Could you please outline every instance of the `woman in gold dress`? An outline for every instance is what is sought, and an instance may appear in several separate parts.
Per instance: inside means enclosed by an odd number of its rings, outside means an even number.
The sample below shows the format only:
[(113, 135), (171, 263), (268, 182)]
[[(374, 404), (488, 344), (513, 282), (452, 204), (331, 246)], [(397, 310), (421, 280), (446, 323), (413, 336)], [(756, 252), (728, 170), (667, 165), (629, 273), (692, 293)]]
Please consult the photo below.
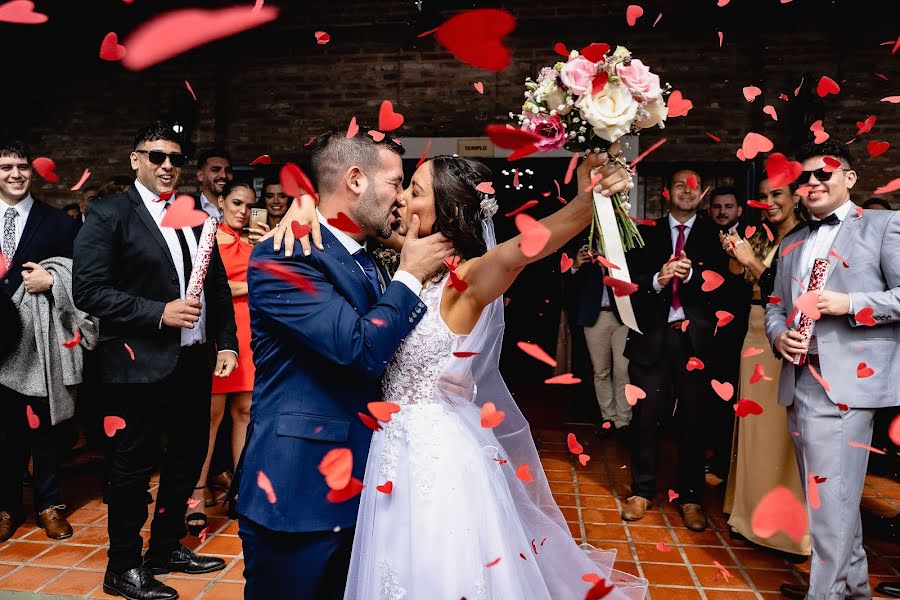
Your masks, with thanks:
[[(735, 420), (733, 452), (725, 499), (724, 512), (730, 514), (729, 524), (735, 537), (742, 537), (753, 543), (795, 556), (799, 560), (811, 554), (808, 532), (799, 544), (782, 532), (765, 539), (755, 535), (751, 527), (751, 518), (754, 509), (763, 496), (777, 486), (788, 487), (801, 502), (804, 496), (785, 409), (778, 404), (778, 384), (781, 362), (774, 354), (765, 334), (764, 323), (765, 306), (773, 289), (780, 241), (792, 230), (803, 225), (802, 204), (789, 186), (772, 189), (767, 178), (760, 182), (758, 199), (768, 203), (769, 207), (763, 210), (764, 222), (771, 234), (762, 226), (747, 240), (736, 234), (720, 234), (723, 247), (730, 257), (730, 270), (736, 274), (742, 273), (754, 286), (748, 331), (743, 349), (757, 348), (761, 353), (743, 358), (741, 364), (739, 397), (755, 401), (764, 411), (758, 415), (751, 415)], [(766, 376), (751, 383), (757, 363), (763, 367)]]

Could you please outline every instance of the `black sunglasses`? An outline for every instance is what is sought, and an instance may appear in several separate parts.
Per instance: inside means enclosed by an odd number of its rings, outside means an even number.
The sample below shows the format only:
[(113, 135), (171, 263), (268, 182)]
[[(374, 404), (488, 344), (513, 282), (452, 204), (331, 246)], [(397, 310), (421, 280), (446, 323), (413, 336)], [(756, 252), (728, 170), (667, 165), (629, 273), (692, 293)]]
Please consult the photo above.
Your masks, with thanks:
[(156, 165), (162, 165), (166, 160), (168, 158), (173, 167), (180, 168), (186, 163), (186, 156), (183, 154), (178, 152), (168, 153), (156, 150), (135, 150), (136, 153), (142, 153), (147, 154), (150, 162)]
[(811, 176), (814, 175), (819, 182), (826, 182), (830, 180), (834, 171), (841, 170), (848, 170), (841, 167), (836, 168), (831, 170), (827, 170), (823, 167), (812, 171), (802, 171), (800, 176), (795, 183), (798, 185), (803, 185), (809, 182)]

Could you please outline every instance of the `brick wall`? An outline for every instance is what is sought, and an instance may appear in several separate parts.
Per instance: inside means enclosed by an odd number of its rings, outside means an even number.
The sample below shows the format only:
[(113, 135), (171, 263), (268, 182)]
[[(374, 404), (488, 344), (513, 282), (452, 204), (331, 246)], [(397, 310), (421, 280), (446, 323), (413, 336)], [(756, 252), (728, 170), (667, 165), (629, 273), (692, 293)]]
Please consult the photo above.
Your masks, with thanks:
[[(853, 145), (861, 176), (856, 198), (863, 201), (875, 188), (900, 175), (895, 148), (871, 160), (863, 145), (874, 138), (900, 144), (898, 106), (878, 100), (897, 93), (898, 60), (882, 42), (897, 38), (897, 30), (879, 11), (890, 3), (798, 0), (782, 6), (777, 0), (735, 0), (722, 9), (713, 0), (641, 1), (646, 13), (632, 29), (624, 23), (625, 1), (521, 0), (495, 3), (423, 0), (421, 13), (412, 0), (282, 2), (282, 15), (275, 24), (200, 48), (145, 72), (132, 73), (97, 58), (100, 41), (108, 30), (124, 35), (154, 11), (175, 7), (181, 3), (165, 0), (128, 5), (92, 0), (77, 3), (55, 0), (39, 6), (52, 18), (45, 26), (0, 25), (8, 50), (7, 59), (20, 65), (7, 71), (7, 84), (0, 94), (0, 134), (24, 137), (35, 154), (54, 157), (61, 182), (57, 185), (40, 182), (40, 197), (60, 205), (73, 199), (68, 189), (87, 166), (95, 183), (116, 174), (129, 174), (128, 155), (134, 131), (148, 119), (180, 115), (193, 121), (193, 143), (200, 148), (217, 143), (230, 148), (238, 164), (268, 152), (276, 162), (303, 159), (303, 142), (328, 125), (346, 126), (352, 116), (374, 124), (380, 102), (388, 98), (407, 119), (398, 136), (479, 136), (487, 123), (502, 122), (520, 103), (523, 79), (556, 60), (552, 46), (561, 41), (575, 48), (596, 40), (624, 44), (695, 104), (688, 117), (672, 119), (664, 132), (652, 131), (641, 137), (644, 148), (665, 135), (669, 141), (646, 161), (647, 168), (662, 169), (677, 161), (703, 161), (712, 172), (742, 169), (734, 154), (747, 130), (769, 135), (778, 149), (790, 153), (790, 140), (816, 118), (824, 118), (826, 130), (841, 141), (853, 138), (857, 122), (871, 114), (879, 118), (874, 130)], [(459, 63), (431, 37), (416, 38), (457, 10), (474, 6), (504, 6), (519, 17), (518, 29), (508, 39), (515, 61), (505, 72), (494, 74)], [(841, 82), (841, 94), (821, 100), (809, 92), (823, 74)], [(742, 98), (741, 87), (757, 84), (765, 93), (750, 105)], [(333, 35), (330, 44), (318, 47), (312, 35), (319, 28)], [(761, 112), (766, 103), (776, 106), (778, 123)], [(188, 191), (194, 175), (188, 168), (181, 188)], [(183, 84), (188, 79), (199, 99), (195, 104)], [(471, 84), (484, 81), (485, 95), (477, 94)], [(55, 50), (51, 58), (41, 58), (41, 46)], [(792, 91), (805, 78), (800, 99)], [(716, 31), (723, 31), (724, 45), (720, 48)], [(651, 25), (661, 11), (663, 16), (656, 28)], [(715, 144), (706, 131), (723, 139)]]

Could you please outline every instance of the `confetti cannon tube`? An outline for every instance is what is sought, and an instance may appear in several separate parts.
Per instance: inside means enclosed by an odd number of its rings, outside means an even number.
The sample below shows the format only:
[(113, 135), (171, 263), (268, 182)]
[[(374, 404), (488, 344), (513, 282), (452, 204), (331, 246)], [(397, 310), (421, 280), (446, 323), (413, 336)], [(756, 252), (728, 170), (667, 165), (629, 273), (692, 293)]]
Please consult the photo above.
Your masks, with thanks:
[[(807, 287), (807, 291), (819, 291), (823, 288), (829, 266), (829, 260), (819, 258), (815, 260), (810, 276), (810, 280)], [(815, 321), (806, 314), (801, 314), (799, 325), (799, 331), (807, 342), (809, 341), (812, 333)], [(794, 356), (793, 364), (798, 365), (804, 364), (806, 354), (798, 354)]]
[(197, 253), (186, 290), (186, 297), (193, 299), (200, 299), (203, 289), (213, 249), (216, 242), (216, 234), (218, 222), (215, 218), (209, 217), (204, 223), (197, 249)]

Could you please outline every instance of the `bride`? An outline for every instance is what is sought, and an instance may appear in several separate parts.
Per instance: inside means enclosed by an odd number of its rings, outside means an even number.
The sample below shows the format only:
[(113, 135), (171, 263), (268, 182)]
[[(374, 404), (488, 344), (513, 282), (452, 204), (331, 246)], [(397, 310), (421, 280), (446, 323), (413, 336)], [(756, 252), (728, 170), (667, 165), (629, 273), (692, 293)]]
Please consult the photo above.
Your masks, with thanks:
[[(422, 236), (439, 231), (452, 241), (459, 261), (424, 287), (420, 297), (429, 310), (395, 354), (383, 379), (383, 400), (398, 405), (400, 409), (372, 436), (344, 600), (494, 599), (582, 599), (596, 585), (593, 597), (610, 599), (643, 598), (647, 582), (612, 570), (615, 553), (576, 543), (550, 491), (528, 425), (501, 378), (498, 365), (504, 325), (502, 297), (525, 266), (555, 252), (590, 223), (592, 214), (591, 169), (602, 166), (605, 196), (625, 190), (632, 184), (626, 170), (612, 164), (603, 166), (606, 155), (589, 155), (578, 168), (578, 197), (540, 222), (549, 232), (549, 239), (537, 255), (526, 256), (520, 248), (522, 235), (496, 245), (492, 220), (497, 201), (476, 189), (493, 178), (488, 167), (471, 159), (441, 156), (422, 163), (397, 201), (398, 234), (404, 235), (417, 214)], [(315, 219), (314, 211), (304, 211), (299, 221), (309, 223)], [(604, 596), (605, 583), (617, 586)]]

